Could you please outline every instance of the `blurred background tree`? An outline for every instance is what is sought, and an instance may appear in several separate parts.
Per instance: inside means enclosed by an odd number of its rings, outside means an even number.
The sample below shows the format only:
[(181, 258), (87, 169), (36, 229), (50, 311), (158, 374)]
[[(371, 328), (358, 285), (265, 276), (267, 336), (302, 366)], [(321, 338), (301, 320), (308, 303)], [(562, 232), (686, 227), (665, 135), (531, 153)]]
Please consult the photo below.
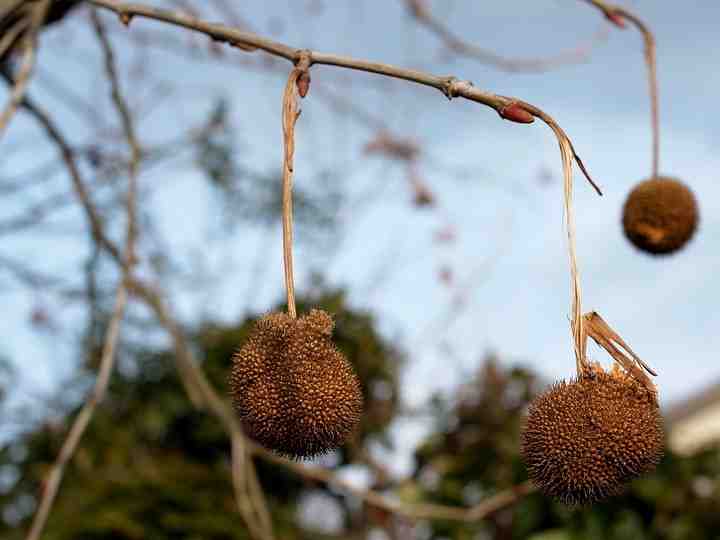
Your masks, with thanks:
[[(59, 539), (203, 538), (208, 539), (249, 538), (235, 505), (230, 477), (229, 440), (216, 420), (195, 408), (187, 399), (173, 367), (172, 352), (127, 343), (121, 352), (120, 369), (112, 381), (109, 396), (95, 416), (94, 427), (87, 435), (66, 474), (67, 489), (58, 501), (48, 523), (46, 538)], [(348, 307), (343, 291), (324, 289), (298, 302), (299, 309), (320, 306), (336, 315), (335, 342), (355, 367), (362, 384), (366, 406), (360, 430), (351, 444), (321, 461), (334, 469), (363, 459), (371, 444), (389, 445), (385, 432), (399, 408), (399, 378), (404, 356), (377, 333), (372, 315)], [(22, 538), (31, 516), (32, 503), (43, 488), (43, 480), (65, 437), (65, 416), (74, 417), (78, 411), (67, 397), (81, 394), (93, 372), (88, 370), (64, 384), (59, 400), (68, 406), (55, 412), (55, 417), (2, 447), (0, 451), (2, 538)], [(337, 539), (359, 526), (344, 496), (258, 460), (258, 472), (276, 522), (276, 532), (280, 538), (317, 538), (316, 534), (303, 529), (299, 507), (318, 497), (325, 507), (326, 527), (337, 529)], [(226, 388), (230, 357), (247, 335), (257, 315), (234, 324), (206, 322), (191, 333), (207, 376), (218, 389)], [(90, 359), (89, 369), (98, 361)]]

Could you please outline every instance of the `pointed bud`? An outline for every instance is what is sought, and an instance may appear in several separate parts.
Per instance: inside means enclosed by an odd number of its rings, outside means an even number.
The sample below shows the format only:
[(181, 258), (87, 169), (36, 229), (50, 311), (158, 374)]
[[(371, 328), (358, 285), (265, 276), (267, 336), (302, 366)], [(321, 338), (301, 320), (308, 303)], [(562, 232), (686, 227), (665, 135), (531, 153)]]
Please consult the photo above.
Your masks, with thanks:
[(311, 79), (309, 72), (305, 71), (298, 77), (296, 84), (300, 98), (304, 98), (307, 94), (309, 90)]
[(534, 122), (534, 116), (529, 112), (517, 103), (511, 103), (498, 111), (500, 116), (504, 119), (519, 123), (529, 124)]

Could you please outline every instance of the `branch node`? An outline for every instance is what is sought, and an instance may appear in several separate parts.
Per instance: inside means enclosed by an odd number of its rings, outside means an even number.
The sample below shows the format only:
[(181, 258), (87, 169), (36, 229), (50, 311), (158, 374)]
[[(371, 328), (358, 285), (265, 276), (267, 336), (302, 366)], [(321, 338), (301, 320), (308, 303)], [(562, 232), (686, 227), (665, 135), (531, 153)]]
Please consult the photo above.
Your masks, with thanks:
[(119, 13), (118, 12), (118, 16), (123, 25), (127, 27), (129, 27), (133, 19), (133, 14), (124, 11)]
[[(455, 91), (454, 85), (458, 82), (458, 78), (453, 76), (449, 76), (444, 79), (442, 85), (441, 92), (450, 100), (459, 94)], [(472, 85), (469, 81), (467, 84)]]

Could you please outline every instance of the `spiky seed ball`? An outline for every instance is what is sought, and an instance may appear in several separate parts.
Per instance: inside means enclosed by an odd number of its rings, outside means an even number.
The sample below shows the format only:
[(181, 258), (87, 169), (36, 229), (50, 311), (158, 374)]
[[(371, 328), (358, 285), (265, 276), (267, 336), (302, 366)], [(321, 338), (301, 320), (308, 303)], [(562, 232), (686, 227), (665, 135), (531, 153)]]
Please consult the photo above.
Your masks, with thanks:
[(657, 177), (640, 182), (629, 194), (624, 205), (622, 221), (626, 237), (640, 250), (656, 255), (672, 253), (682, 248), (692, 237), (697, 227), (699, 216), (696, 200), (691, 190), (679, 180), (668, 177)]
[(307, 315), (296, 320), (284, 313), (272, 313), (258, 320), (247, 341), (234, 356), (229, 382), (233, 406), (246, 433), (260, 444), (281, 454), (296, 458), (310, 457), (330, 451), (345, 443), (358, 426), (363, 406), (362, 393), (358, 379), (352, 367), (343, 354), (337, 350), (331, 339), (334, 324), (330, 315), (320, 310), (313, 310)]
[(522, 436), (521, 451), (531, 480), (544, 494), (567, 504), (587, 504), (621, 493), (628, 481), (654, 469), (663, 454), (663, 440), (662, 421), (655, 394), (623, 372), (615, 371), (611, 374), (598, 367), (588, 373), (569, 382), (563, 381), (556, 383), (532, 402)]

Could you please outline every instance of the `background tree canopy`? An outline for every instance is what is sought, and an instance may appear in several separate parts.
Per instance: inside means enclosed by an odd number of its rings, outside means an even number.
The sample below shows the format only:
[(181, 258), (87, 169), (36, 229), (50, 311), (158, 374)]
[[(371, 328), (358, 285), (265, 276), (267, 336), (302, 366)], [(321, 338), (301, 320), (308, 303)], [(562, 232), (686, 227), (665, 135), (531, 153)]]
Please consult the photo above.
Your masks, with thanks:
[[(216, 420), (190, 405), (173, 368), (171, 351), (129, 345), (122, 349), (122, 368), (113, 381), (109, 396), (96, 415), (95, 424), (66, 472), (66, 485), (48, 524), (47, 539), (124, 539), (155, 538), (214, 539), (249, 538), (235, 505), (230, 479), (229, 442)], [(709, 450), (689, 458), (667, 454), (656, 472), (635, 482), (625, 495), (595, 507), (571, 509), (535, 493), (479, 523), (421, 522), (411, 530), (419, 538), (570, 540), (713, 539), (720, 525), (720, 507), (717, 494), (720, 471), (720, 451)], [(466, 506), (527, 479), (518, 453), (520, 424), (527, 405), (545, 383), (526, 367), (504, 367), (493, 355), (486, 357), (479, 371), (450, 397), (435, 396), (430, 411), (433, 428), (416, 451), (413, 477), (399, 486), (375, 470), (372, 482), (381, 489), (393, 489), (406, 502), (430, 502)], [(300, 307), (319, 306), (337, 314), (337, 344), (358, 370), (368, 407), (359, 436), (341, 451), (320, 460), (336, 470), (356, 461), (375, 444), (388, 444), (385, 434), (392, 420), (401, 417), (399, 377), (405, 356), (378, 335), (372, 315), (349, 308), (342, 291), (324, 291), (301, 301)], [(323, 484), (306, 480), (257, 458), (259, 476), (268, 498), (279, 538), (355, 538), (374, 528), (387, 527), (390, 517), (382, 511), (360, 504)], [(73, 407), (57, 411), (55, 418), (10, 442), (0, 450), (2, 537), (21, 539), (48, 466), (55, 458), (65, 434), (66, 418), (76, 414)], [(207, 374), (216, 387), (225, 389), (229, 360), (238, 343), (243, 342), (254, 316), (234, 325), (206, 322), (191, 333)], [(88, 385), (85, 374), (65, 384), (58, 403)]]

